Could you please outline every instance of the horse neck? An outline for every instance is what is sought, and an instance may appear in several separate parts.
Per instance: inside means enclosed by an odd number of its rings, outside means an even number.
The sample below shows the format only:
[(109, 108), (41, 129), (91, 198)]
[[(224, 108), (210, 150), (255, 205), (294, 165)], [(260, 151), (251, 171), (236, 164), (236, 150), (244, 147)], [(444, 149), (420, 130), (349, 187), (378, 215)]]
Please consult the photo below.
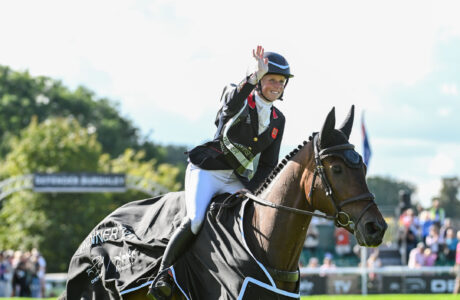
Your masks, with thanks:
[[(309, 216), (298, 214), (255, 204), (252, 218), (252, 224), (253, 228), (251, 236), (255, 245), (254, 253), (261, 263), (272, 268), (290, 271), (297, 271), (300, 256), (305, 238), (307, 229), (311, 219)], [(261, 193), (259, 197), (264, 199), (273, 203), (305, 210), (309, 210), (305, 195), (306, 191), (305, 184), (311, 182), (312, 174), (309, 167), (313, 161), (312, 149), (311, 145), (307, 145), (300, 150), (286, 165), (279, 173), (265, 191)]]

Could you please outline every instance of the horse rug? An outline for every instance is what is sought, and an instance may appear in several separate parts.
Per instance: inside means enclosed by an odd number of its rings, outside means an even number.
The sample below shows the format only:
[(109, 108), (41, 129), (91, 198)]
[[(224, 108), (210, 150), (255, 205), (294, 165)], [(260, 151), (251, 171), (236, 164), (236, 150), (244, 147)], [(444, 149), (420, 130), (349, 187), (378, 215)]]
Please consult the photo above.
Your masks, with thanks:
[[(122, 299), (123, 295), (149, 285), (158, 271), (162, 256), (168, 242), (174, 231), (180, 224), (185, 215), (184, 192), (174, 192), (158, 197), (131, 202), (117, 209), (100, 222), (82, 243), (72, 258), (70, 263), (66, 288), (64, 295), (65, 299)], [(214, 300), (241, 299), (301, 299), (299, 294), (278, 289), (265, 267), (254, 258), (244, 239), (243, 224), (251, 221), (243, 218), (249, 200), (239, 198), (234, 195), (225, 194), (216, 197), (211, 205), (202, 228), (190, 249), (170, 269), (178, 288), (186, 299)]]

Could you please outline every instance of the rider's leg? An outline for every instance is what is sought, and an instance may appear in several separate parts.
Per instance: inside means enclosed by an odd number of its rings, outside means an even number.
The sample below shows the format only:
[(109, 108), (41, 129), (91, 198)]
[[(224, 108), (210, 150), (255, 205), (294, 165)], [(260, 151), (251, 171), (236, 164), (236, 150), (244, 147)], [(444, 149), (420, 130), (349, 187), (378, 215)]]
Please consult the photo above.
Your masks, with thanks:
[(185, 181), (185, 197), (187, 216), (191, 221), (191, 226), (193, 234), (198, 234), (204, 221), (207, 209), (212, 198), (218, 191), (221, 184), (220, 172), (218, 171), (203, 170), (190, 163), (188, 166)]
[(165, 250), (160, 266), (159, 270), (161, 271), (166, 269), (173, 265), (182, 254), (186, 250), (190, 243), (195, 237), (191, 229), (191, 221), (187, 217), (181, 224), (174, 232)]
[(209, 204), (214, 196), (221, 193), (234, 193), (243, 188), (244, 186), (236, 176), (232, 170), (203, 170), (192, 164), (188, 165), (186, 174), (185, 183), (185, 194), (187, 217), (192, 221), (192, 232), (197, 235), (204, 221)]
[(204, 170), (197, 167), (192, 164), (189, 164), (186, 171), (185, 184), (185, 197), (187, 213), (187, 217), (181, 225), (176, 230), (172, 236), (167, 246), (159, 269), (162, 274), (151, 289), (152, 295), (158, 295), (159, 291), (161, 295), (170, 296), (173, 283), (171, 277), (164, 271), (176, 262), (187, 249), (200, 229), (205, 218), (206, 212), (212, 197), (218, 193), (234, 193), (243, 188), (242, 184), (234, 174), (232, 170)]
[(188, 248), (201, 227), (204, 219), (207, 208), (219, 185), (219, 178), (215, 176), (214, 172), (200, 169), (190, 163), (186, 170), (185, 191), (185, 196), (187, 212), (187, 216), (181, 225), (174, 232), (165, 250), (162, 261), (160, 265), (159, 273), (163, 273), (151, 288), (150, 292), (158, 298), (164, 296), (169, 296), (173, 285), (172, 278), (164, 271), (176, 262)]
[(213, 196), (218, 193), (234, 193), (244, 187), (231, 170), (204, 170), (197, 167), (192, 164), (189, 164), (186, 171), (185, 186), (185, 199), (186, 203), (187, 217), (183, 222), (180, 227), (176, 229), (165, 251), (162, 262), (160, 266), (160, 271), (170, 267), (181, 255), (185, 250), (190, 241), (199, 231), (204, 221), (207, 209)]
[(233, 194), (243, 189), (245, 187), (244, 186), (238, 178), (233, 171), (228, 170), (220, 175), (224, 178), (223, 179), (218, 187), (218, 191), (217, 192), (218, 194), (225, 193), (229, 193)]

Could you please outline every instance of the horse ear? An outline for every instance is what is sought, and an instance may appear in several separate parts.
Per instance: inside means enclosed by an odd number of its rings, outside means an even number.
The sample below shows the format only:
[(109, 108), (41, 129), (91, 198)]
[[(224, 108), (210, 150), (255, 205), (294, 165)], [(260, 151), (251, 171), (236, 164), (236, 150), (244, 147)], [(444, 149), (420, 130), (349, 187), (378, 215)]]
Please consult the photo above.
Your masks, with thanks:
[(322, 128), (319, 136), (320, 148), (324, 148), (328, 143), (327, 138), (332, 136), (331, 132), (332, 133), (335, 127), (335, 108), (334, 106), (328, 114)]
[(352, 105), (348, 114), (346, 118), (341, 126), (339, 130), (345, 134), (347, 138), (348, 139), (349, 139), (353, 125), (354, 117), (354, 105)]

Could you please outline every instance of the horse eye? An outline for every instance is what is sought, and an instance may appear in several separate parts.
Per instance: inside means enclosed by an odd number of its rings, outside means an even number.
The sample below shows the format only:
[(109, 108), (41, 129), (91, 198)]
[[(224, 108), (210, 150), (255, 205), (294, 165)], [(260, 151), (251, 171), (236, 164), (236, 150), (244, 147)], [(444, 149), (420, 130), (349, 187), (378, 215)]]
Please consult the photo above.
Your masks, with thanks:
[(341, 173), (342, 171), (342, 167), (339, 165), (333, 165), (332, 167), (332, 171), (337, 174)]

